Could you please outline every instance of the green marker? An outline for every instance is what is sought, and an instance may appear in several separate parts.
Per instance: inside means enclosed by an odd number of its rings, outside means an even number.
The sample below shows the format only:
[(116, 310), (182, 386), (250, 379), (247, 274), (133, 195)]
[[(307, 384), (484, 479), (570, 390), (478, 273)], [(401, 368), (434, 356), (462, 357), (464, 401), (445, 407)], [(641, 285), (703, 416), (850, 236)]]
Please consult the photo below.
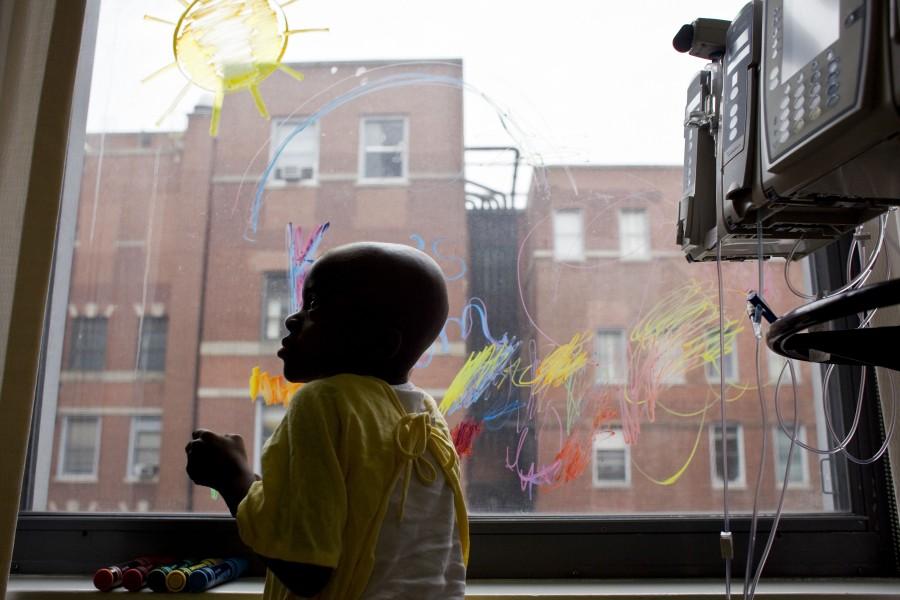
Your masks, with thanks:
[(193, 572), (208, 566), (212, 566), (223, 563), (225, 559), (209, 559), (203, 560), (191, 566), (175, 569), (166, 575), (166, 587), (171, 592), (180, 592), (186, 587), (189, 575)]

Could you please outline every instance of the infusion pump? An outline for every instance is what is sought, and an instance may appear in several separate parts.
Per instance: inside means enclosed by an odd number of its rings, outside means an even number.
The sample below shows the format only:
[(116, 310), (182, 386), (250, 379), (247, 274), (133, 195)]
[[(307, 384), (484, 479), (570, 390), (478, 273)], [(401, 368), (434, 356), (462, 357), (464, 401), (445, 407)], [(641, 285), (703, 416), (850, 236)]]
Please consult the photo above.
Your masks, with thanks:
[(755, 0), (744, 7), (732, 22), (703, 18), (683, 27), (674, 40), (675, 48), (710, 61), (689, 84), (684, 125), (685, 149), (682, 198), (679, 205), (677, 239), (689, 261), (715, 260), (719, 251), (723, 260), (756, 259), (761, 236), (763, 255), (799, 258), (837, 239), (900, 201), (900, 0)]

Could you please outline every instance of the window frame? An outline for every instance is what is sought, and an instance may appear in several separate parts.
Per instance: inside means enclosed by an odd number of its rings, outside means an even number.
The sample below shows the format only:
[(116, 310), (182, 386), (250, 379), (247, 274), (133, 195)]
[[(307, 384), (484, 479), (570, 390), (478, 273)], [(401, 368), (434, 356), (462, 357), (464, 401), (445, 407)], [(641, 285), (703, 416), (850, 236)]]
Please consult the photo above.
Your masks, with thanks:
[[(84, 316), (80, 315), (72, 319), (72, 329), (79, 328), (79, 332), (84, 323), (91, 322), (91, 327), (95, 327), (102, 322), (103, 326), (103, 338), (102, 358), (97, 368), (86, 368), (82, 365), (78, 366), (74, 364), (76, 359), (80, 354), (77, 342), (82, 336), (78, 335), (73, 335), (69, 347), (65, 370), (72, 372), (87, 373), (94, 373), (101, 372), (106, 370), (108, 345), (109, 323), (109, 316), (97, 314), (93, 316)], [(90, 349), (91, 352), (97, 352), (94, 349)]]
[(601, 368), (596, 368), (594, 374), (594, 384), (599, 385), (621, 386), (628, 384), (629, 378), (628, 341), (625, 329), (612, 327), (599, 327), (594, 330), (595, 337), (594, 356), (599, 362), (599, 356), (600, 338), (601, 334), (607, 334), (616, 333), (620, 338), (621, 348), (616, 349), (622, 352), (622, 373), (608, 381), (600, 378)]
[[(650, 225), (649, 214), (646, 208), (632, 208), (627, 207), (618, 209), (618, 220), (619, 250), (620, 260), (627, 262), (647, 262), (652, 260), (652, 237), (650, 231)], [(626, 214), (639, 214), (643, 216), (643, 253), (637, 254), (626, 252), (625, 243), (624, 227), (625, 217)]]
[[(781, 463), (778, 443), (791, 443), (778, 423), (771, 428), (772, 442), (772, 457), (774, 468), (774, 484), (777, 489), (781, 489), (784, 481), (785, 465)], [(788, 489), (802, 490), (809, 489), (811, 482), (809, 468), (809, 458), (806, 451), (799, 446), (795, 446), (793, 458), (799, 457), (801, 478), (798, 482), (788, 480)], [(800, 422), (798, 441), (807, 443), (807, 426)], [(792, 424), (785, 424), (792, 428)]]
[[(157, 432), (161, 433), (162, 427), (162, 415), (131, 415), (131, 420), (126, 470), (124, 482), (141, 484), (158, 482), (159, 478), (159, 463), (161, 459), (161, 446), (158, 451), (160, 455), (157, 462), (157, 470), (153, 477), (147, 479), (143, 479), (135, 475), (135, 468), (136, 464), (135, 459), (136, 444), (138, 433), (142, 431)], [(153, 418), (156, 422), (156, 427), (138, 426), (139, 422), (148, 420)]]
[[(632, 483), (631, 457), (630, 446), (624, 439), (621, 427), (614, 427), (610, 429), (614, 434), (609, 436), (607, 431), (602, 431), (595, 435), (592, 441), (592, 459), (591, 463), (592, 471), (592, 484), (594, 489), (617, 489), (630, 488)], [(600, 479), (598, 474), (596, 461), (598, 450), (619, 450), (621, 449), (624, 455), (624, 480)], [(616, 440), (615, 447), (600, 447), (610, 440)]]
[[(308, 125), (299, 135), (311, 131), (316, 140), (312, 167), (313, 173), (311, 179), (286, 179), (278, 177), (278, 165), (276, 164), (272, 171), (272, 175), (266, 183), (267, 187), (307, 186), (314, 187), (319, 186), (319, 169), (321, 153), (321, 146), (320, 123), (316, 121)], [(274, 117), (271, 124), (269, 150), (269, 162), (273, 158), (276, 148), (274, 143), (279, 127), (284, 125), (288, 127), (295, 126), (303, 122), (306, 117), (292, 116), (294, 117)], [(279, 162), (288, 153), (284, 152), (279, 158)]]
[[(140, 317), (138, 326), (139, 330), (139, 338), (138, 351), (136, 363), (136, 370), (145, 373), (158, 373), (166, 371), (166, 358), (168, 347), (169, 320), (167, 315), (144, 315)], [(151, 339), (144, 330), (148, 323), (160, 323), (164, 323), (161, 337), (157, 331), (156, 333), (157, 340), (160, 336), (163, 340), (161, 353), (162, 363), (161, 368), (148, 368), (147, 364), (149, 361), (147, 357), (150, 350), (159, 351), (159, 348), (153, 348), (145, 347), (145, 340)]]
[[(584, 262), (586, 257), (584, 217), (584, 211), (580, 208), (562, 208), (560, 209), (554, 209), (552, 215), (552, 246), (553, 260), (557, 262)], [(564, 246), (558, 243), (560, 238), (558, 228), (558, 219), (563, 215), (577, 215), (578, 231), (578, 243), (577, 254), (575, 251), (570, 255), (560, 251)]]
[[(472, 553), (468, 571), (469, 578), (569, 578), (722, 577), (724, 570), (719, 548), (722, 517), (680, 515), (614, 516), (542, 516), (500, 515), (471, 517)], [(44, 409), (56, 407), (42, 389), (58, 380), (38, 376), (32, 425), (11, 567), (13, 574), (85, 574), (119, 557), (171, 552), (173, 546), (186, 555), (246, 555), (247, 550), (239, 540), (234, 519), (221, 515), (187, 514), (59, 514), (31, 512), (36, 450), (46, 445), (48, 423), (40, 418)], [(779, 526), (779, 536), (766, 567), (766, 577), (881, 577), (897, 575), (898, 539), (889, 464), (880, 462), (864, 471), (851, 465), (833, 466), (835, 472), (846, 479), (848, 492), (835, 514), (785, 514)], [(97, 0), (88, 0), (81, 54), (64, 45), (52, 46), (47, 65), (80, 62), (70, 122), (69, 148), (77, 148), (82, 140), (98, 10)], [(879, 411), (870, 409), (878, 403), (874, 374), (869, 372), (859, 432), (848, 448), (857, 455), (867, 455), (878, 446), (883, 424)], [(813, 274), (817, 289), (835, 289), (841, 285), (850, 242), (846, 238), (813, 255)], [(852, 419), (852, 406), (841, 406), (840, 398), (853, 397), (860, 383), (858, 371), (837, 368), (829, 384), (835, 415), (847, 422)], [(749, 516), (731, 515), (731, 526), (735, 539), (735, 564), (742, 569), (750, 524)], [(757, 539), (768, 534), (773, 518), (764, 514), (759, 520)], [(72, 151), (67, 167), (80, 170), (79, 153)], [(74, 236), (61, 227), (56, 239), (71, 242)], [(67, 277), (63, 273), (52, 284), (66, 289)], [(57, 25), (71, 29), (73, 23), (56, 20), (53, 35), (57, 34)], [(259, 562), (253, 562), (253, 575), (263, 571)], [(78, 173), (66, 172), (66, 179), (77, 181)], [(43, 336), (40, 349), (47, 354), (47, 338)], [(63, 193), (63, 216), (70, 199)], [(836, 325), (853, 326), (852, 318)], [(47, 118), (43, 105), (39, 120)], [(65, 243), (56, 250), (65, 253)], [(53, 138), (66, 144), (64, 137)], [(48, 299), (45, 312), (53, 301)]]
[[(744, 427), (742, 423), (736, 422), (726, 422), (726, 430), (723, 434), (723, 450), (727, 441), (727, 427), (736, 426), (736, 437), (739, 473), (739, 477), (734, 480), (729, 480), (728, 485), (729, 489), (740, 490), (747, 490), (746, 460), (744, 438)], [(716, 446), (716, 436), (715, 432), (717, 428), (721, 428), (721, 423), (716, 421), (711, 423), (708, 427), (708, 432), (710, 455), (710, 470), (712, 487), (715, 489), (723, 489), (725, 484), (723, 479), (719, 475), (716, 468), (718, 461)]]
[[(286, 270), (268, 270), (262, 272), (262, 286), (260, 318), (260, 340), (264, 343), (268, 343), (280, 341), (286, 332), (284, 321), (291, 313), (291, 295), (289, 275)], [(270, 296), (269, 292), (270, 281), (274, 280), (276, 276), (283, 276), (286, 293), (285, 301), (286, 309), (285, 316), (280, 322), (279, 335), (272, 337), (268, 337), (268, 327), (270, 324), (270, 317), (268, 313), (269, 302)]]
[[(360, 117), (359, 125), (358, 160), (357, 181), (358, 185), (405, 185), (409, 183), (410, 128), (409, 116), (400, 114), (371, 114)], [(401, 177), (366, 177), (366, 157), (370, 148), (396, 148), (396, 146), (367, 146), (366, 141), (365, 125), (370, 121), (382, 121), (385, 120), (400, 120), (403, 124), (403, 138), (400, 148), (402, 158), (401, 165)], [(382, 153), (388, 150), (381, 150)]]
[[(67, 414), (62, 416), (60, 439), (55, 476), (55, 481), (70, 483), (94, 483), (98, 481), (100, 452), (102, 437), (102, 419), (101, 415), (85, 414)], [(74, 419), (90, 419), (95, 422), (95, 426), (92, 468), (91, 473), (65, 473), (65, 458), (68, 452), (70, 422)]]

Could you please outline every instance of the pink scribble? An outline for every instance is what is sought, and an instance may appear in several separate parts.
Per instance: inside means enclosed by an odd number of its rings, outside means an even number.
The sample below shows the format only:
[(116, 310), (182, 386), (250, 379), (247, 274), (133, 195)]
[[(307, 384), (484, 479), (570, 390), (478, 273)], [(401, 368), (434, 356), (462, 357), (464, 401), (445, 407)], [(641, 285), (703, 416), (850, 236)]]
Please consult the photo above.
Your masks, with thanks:
[(298, 227), (294, 228), (293, 224), (289, 222), (286, 227), (286, 236), (289, 266), (288, 275), (292, 313), (299, 311), (302, 306), (302, 290), (306, 275), (311, 265), (315, 260), (316, 253), (330, 224), (327, 222), (316, 227), (304, 245), (302, 235), (302, 228)]

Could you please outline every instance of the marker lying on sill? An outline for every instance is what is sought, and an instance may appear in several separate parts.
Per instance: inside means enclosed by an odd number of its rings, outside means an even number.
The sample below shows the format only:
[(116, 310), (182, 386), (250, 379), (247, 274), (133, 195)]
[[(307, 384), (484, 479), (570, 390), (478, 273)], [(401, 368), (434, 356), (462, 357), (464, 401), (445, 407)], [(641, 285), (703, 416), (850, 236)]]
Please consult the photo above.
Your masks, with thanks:
[(245, 572), (248, 566), (248, 560), (240, 558), (229, 558), (220, 564), (204, 567), (189, 574), (187, 589), (191, 592), (201, 592), (221, 584), (238, 578)]
[(155, 568), (148, 573), (146, 579), (147, 586), (155, 592), (167, 592), (166, 579), (168, 574), (177, 569), (187, 568), (200, 562), (197, 558), (188, 558), (162, 565)]
[(140, 557), (129, 561), (101, 568), (96, 571), (93, 577), (93, 583), (96, 588), (101, 591), (109, 591), (123, 584), (123, 580), (124, 572), (129, 569), (148, 567), (148, 571), (153, 568), (166, 561), (168, 559), (156, 557)]
[(208, 566), (212, 566), (223, 563), (225, 559), (206, 559), (187, 567), (177, 568), (168, 573), (166, 577), (166, 586), (169, 592), (179, 592), (185, 589), (187, 585), (188, 579), (191, 573)]
[(174, 557), (155, 557), (148, 563), (132, 567), (125, 569), (122, 575), (122, 583), (125, 588), (130, 591), (137, 591), (144, 587), (147, 583), (147, 578), (150, 572), (157, 568), (161, 565), (173, 562)]

